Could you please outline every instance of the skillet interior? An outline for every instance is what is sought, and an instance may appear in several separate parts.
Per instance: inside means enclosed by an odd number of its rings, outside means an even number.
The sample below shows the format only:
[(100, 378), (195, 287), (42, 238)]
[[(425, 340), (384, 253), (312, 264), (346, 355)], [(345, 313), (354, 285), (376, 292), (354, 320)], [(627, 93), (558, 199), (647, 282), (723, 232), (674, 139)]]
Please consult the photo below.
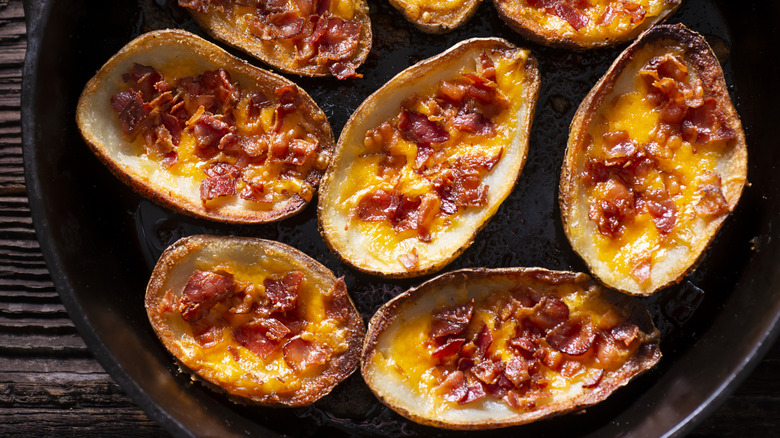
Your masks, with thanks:
[[(141, 13), (143, 7), (158, 7), (152, 0), (136, 1), (27, 1), (25, 5), (28, 18), (28, 57), (25, 65), (22, 109), (23, 136), (28, 194), (38, 236), (58, 291), (82, 335), (99, 361), (140, 406), (175, 435), (288, 434), (294, 436), (321, 436), (328, 431), (364, 436), (438, 436), (463, 435), (411, 424), (376, 402), (357, 373), (312, 407), (285, 410), (238, 406), (194, 383), (176, 369), (173, 360), (154, 335), (143, 309), (143, 293), (151, 268), (164, 247), (181, 236), (203, 232), (254, 236), (286, 242), (309, 254), (345, 278), (359, 310), (367, 320), (385, 300), (424, 280), (386, 281), (354, 272), (336, 260), (317, 233), (313, 205), (294, 218), (266, 226), (223, 226), (171, 213), (146, 201), (121, 184), (92, 156), (75, 128), (75, 103), (84, 84), (116, 50), (149, 26), (168, 23), (199, 33), (198, 28), (166, 6), (156, 15)], [(706, 414), (745, 376), (776, 337), (780, 297), (774, 293), (780, 279), (776, 221), (780, 215), (779, 186), (775, 142), (780, 133), (774, 102), (779, 98), (777, 49), (780, 37), (772, 20), (780, 11), (774, 2), (739, 3), (687, 0), (669, 22), (682, 22), (730, 52), (723, 68), (747, 134), (749, 149), (749, 182), (739, 206), (716, 239), (696, 272), (680, 285), (646, 300), (662, 333), (664, 358), (659, 366), (584, 415), (571, 415), (513, 429), (484, 432), (484, 437), (526, 433), (544, 437), (571, 436), (573, 430), (585, 436), (682, 434)], [(586, 270), (583, 264), (571, 250), (560, 223), (556, 189), (569, 123), (578, 103), (623, 47), (586, 52), (544, 48), (525, 41), (501, 23), (492, 6), (485, 2), (471, 22), (453, 34), (426, 36), (409, 25), (385, 2), (370, 2), (375, 35), (374, 48), (362, 71), (363, 80), (305, 79), (291, 78), (311, 94), (328, 116), (337, 135), (350, 113), (373, 90), (411, 63), (437, 53), (466, 37), (495, 35), (532, 50), (540, 61), (542, 88), (531, 138), (528, 161), (514, 192), (468, 250), (445, 270), (474, 266), (541, 266), (553, 269)]]

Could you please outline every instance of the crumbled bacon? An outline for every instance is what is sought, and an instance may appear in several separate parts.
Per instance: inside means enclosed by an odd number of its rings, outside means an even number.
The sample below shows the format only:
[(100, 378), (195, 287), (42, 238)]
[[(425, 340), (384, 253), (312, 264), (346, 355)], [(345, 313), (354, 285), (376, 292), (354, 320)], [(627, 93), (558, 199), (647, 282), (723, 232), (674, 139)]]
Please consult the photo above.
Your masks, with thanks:
[(439, 385), (438, 390), (442, 395), (445, 400), (457, 403), (466, 398), (468, 394), (468, 384), (462, 371), (454, 371), (447, 375), (443, 382)]
[(328, 348), (324, 346), (296, 337), (287, 342), (283, 348), (283, 356), (286, 363), (295, 371), (300, 372), (311, 366), (324, 364), (328, 358)]
[(533, 314), (529, 317), (529, 321), (539, 328), (544, 330), (548, 330), (567, 320), (569, 316), (569, 309), (565, 302), (558, 298), (554, 297), (544, 297), (537, 305)]
[(281, 343), (279, 342), (280, 338), (276, 335), (277, 332), (272, 331), (261, 323), (256, 323), (252, 324), (246, 324), (236, 328), (233, 332), (234, 339), (242, 346), (248, 349), (261, 358), (266, 359), (272, 354), (279, 349)]
[(610, 333), (613, 338), (617, 341), (621, 342), (627, 347), (636, 339), (639, 333), (639, 327), (633, 324), (629, 323), (621, 323), (611, 329)]
[(400, 115), (398, 126), (399, 131), (404, 139), (417, 143), (427, 144), (444, 142), (448, 140), (449, 136), (448, 132), (429, 119), (427, 116), (402, 109)]
[(301, 272), (295, 271), (286, 274), (282, 279), (266, 278), (264, 284), (266, 295), (271, 302), (273, 306), (274, 311), (278, 311), (282, 312), (294, 309), (296, 306), (300, 287), (304, 277)]
[(446, 307), (438, 311), (433, 314), (433, 320), (431, 330), (431, 335), (434, 339), (452, 335), (457, 335), (465, 331), (472, 316), (474, 305), (474, 301), (469, 301), (468, 303), (451, 307)]
[(122, 123), (123, 133), (126, 135), (133, 135), (137, 126), (144, 120), (150, 111), (145, 107), (140, 91), (129, 89), (116, 94), (111, 97), (111, 105), (114, 111), (118, 114), (119, 118)]
[(433, 351), (431, 355), (434, 359), (441, 360), (458, 352), (465, 341), (465, 338), (448, 338), (444, 343), (444, 344), (438, 347)]
[(729, 212), (729, 207), (722, 190), (722, 184), (720, 176), (716, 174), (711, 174), (706, 176), (701, 180), (701, 184), (699, 188), (700, 197), (694, 208), (695, 212), (700, 215), (707, 216), (718, 216)]
[(546, 339), (549, 345), (559, 351), (574, 356), (578, 356), (583, 354), (589, 350), (594, 341), (596, 334), (592, 327), (588, 324), (579, 322), (565, 321), (554, 328), (547, 334)]
[(236, 291), (236, 284), (231, 273), (221, 273), (207, 272), (196, 270), (188, 280), (178, 304), (179, 310), (184, 320), (191, 323), (196, 322), (206, 316), (212, 307)]

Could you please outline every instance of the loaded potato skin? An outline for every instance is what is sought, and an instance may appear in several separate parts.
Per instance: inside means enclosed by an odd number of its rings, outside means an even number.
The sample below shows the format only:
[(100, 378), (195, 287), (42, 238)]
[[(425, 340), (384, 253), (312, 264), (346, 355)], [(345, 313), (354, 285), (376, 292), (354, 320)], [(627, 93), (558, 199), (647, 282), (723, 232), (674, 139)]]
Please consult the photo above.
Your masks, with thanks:
[(164, 252), (155, 267), (147, 288), (145, 304), (149, 320), (162, 343), (192, 377), (237, 402), (270, 406), (303, 406), (314, 402), (327, 394), (357, 368), (365, 327), (347, 292), (343, 279), (338, 279), (326, 268), (304, 254), (284, 244), (260, 239), (229, 236), (196, 235), (179, 240)]
[(328, 164), (335, 145), (333, 133), (324, 114), (306, 92), (285, 78), (252, 66), (199, 37), (181, 30), (164, 30), (144, 34), (129, 43), (110, 59), (86, 85), (78, 102), (77, 121), (81, 134), (94, 153), (117, 177), (139, 193), (167, 207), (198, 217), (229, 223), (258, 223), (274, 221), (296, 214), (308, 204)]
[(334, 76), (340, 79), (362, 76), (355, 71), (366, 59), (372, 44), (372, 33), (368, 5), (365, 0), (178, 0), (179, 5), (185, 8), (200, 26), (216, 39), (241, 50), (284, 72), (313, 77)]
[(529, 132), (539, 88), (539, 75), (535, 59), (526, 51), (497, 38), (466, 40), (439, 55), (419, 63), (402, 72), (366, 99), (352, 115), (342, 131), (332, 165), (324, 178), (319, 192), (318, 217), (321, 234), (331, 249), (343, 260), (361, 271), (388, 277), (413, 277), (437, 271), (453, 260), (466, 248), (512, 190), (527, 156)]
[(663, 25), (651, 29), (625, 50), (582, 102), (572, 122), (559, 190), (559, 198), (564, 229), (574, 250), (584, 259), (593, 274), (610, 287), (635, 295), (649, 295), (668, 285), (678, 282), (692, 269), (737, 203), (747, 180), (747, 146), (739, 117), (730, 99), (719, 63), (702, 37), (681, 25)]
[(524, 424), (586, 407), (602, 401), (614, 391), (653, 366), (660, 360), (659, 335), (648, 312), (638, 300), (604, 288), (585, 274), (533, 268), (505, 268), (501, 269), (466, 269), (443, 274), (403, 293), (381, 307), (370, 321), (361, 359), (361, 371), (367, 384), (382, 402), (400, 414), (416, 422), (441, 428), (470, 430), (498, 428)]
[(390, 0), (391, 5), (403, 13), (405, 18), (421, 31), (434, 34), (446, 33), (464, 25), (474, 14), (481, 3), (481, 0)]

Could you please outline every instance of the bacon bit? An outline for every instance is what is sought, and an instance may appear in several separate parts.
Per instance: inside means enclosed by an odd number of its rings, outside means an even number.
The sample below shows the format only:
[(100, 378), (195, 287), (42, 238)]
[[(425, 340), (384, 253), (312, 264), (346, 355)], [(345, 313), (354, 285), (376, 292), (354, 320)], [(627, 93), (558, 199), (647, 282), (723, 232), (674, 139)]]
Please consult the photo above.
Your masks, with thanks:
[(510, 390), (514, 387), (511, 381), (502, 373), (497, 379), (497, 383), (485, 385), (486, 391), (494, 397), (500, 399), (504, 397), (507, 393)]
[(429, 144), (425, 143), (418, 143), (414, 165), (416, 169), (424, 170), (426, 164), (430, 157), (434, 155), (434, 150)]
[(617, 11), (610, 5), (608, 5), (601, 14), (596, 22), (596, 25), (601, 26), (609, 26), (614, 20), (617, 16)]
[(511, 358), (508, 362), (505, 369), (504, 374), (516, 387), (520, 387), (526, 381), (530, 380), (528, 361), (524, 357), (516, 355)]
[(528, 321), (535, 326), (543, 330), (548, 330), (569, 319), (569, 308), (562, 300), (556, 297), (543, 297), (541, 301), (537, 305), (535, 311), (529, 317)]
[(259, 184), (251, 183), (247, 182), (244, 186), (239, 195), (243, 199), (260, 203), (272, 203), (274, 199), (273, 198), (273, 193), (271, 192), (264, 193), (264, 184)]
[(129, 89), (116, 94), (111, 97), (111, 105), (113, 110), (117, 113), (122, 124), (123, 132), (126, 135), (132, 135), (135, 130), (148, 115), (149, 111), (145, 106), (139, 91)]
[(434, 122), (429, 120), (427, 116), (402, 109), (398, 123), (398, 128), (403, 138), (409, 141), (426, 144), (446, 142), (449, 138), (449, 133), (445, 130), (441, 128)]
[(583, 388), (593, 388), (597, 387), (602, 380), (605, 373), (604, 369), (590, 369), (586, 375), (583, 379)]
[(435, 339), (451, 335), (457, 335), (465, 332), (472, 317), (474, 305), (474, 299), (465, 304), (448, 307), (438, 310), (433, 314), (432, 318), (431, 337)]
[(642, 22), (645, 18), (646, 12), (643, 6), (637, 4), (631, 3), (623, 3), (623, 8), (628, 12), (631, 17), (631, 23), (634, 24)]
[(263, 108), (267, 107), (272, 105), (271, 101), (262, 92), (253, 90), (244, 91), (247, 101), (247, 114), (248, 118), (253, 119), (257, 119), (261, 114)]
[(448, 401), (456, 403), (462, 401), (467, 397), (469, 388), (464, 373), (460, 371), (455, 371), (448, 374), (442, 383), (437, 387), (437, 391), (442, 394), (443, 398)]
[(186, 7), (192, 9), (201, 13), (207, 13), (209, 6), (212, 2), (212, 0), (178, 0), (179, 6)]
[(556, 15), (564, 20), (571, 25), (574, 29), (578, 31), (586, 27), (589, 22), (588, 17), (578, 10), (565, 3), (559, 2), (554, 5), (552, 9)]
[(359, 219), (365, 221), (377, 221), (388, 220), (395, 215), (395, 210), (397, 207), (397, 202), (393, 193), (385, 190), (380, 189), (364, 195), (360, 200), (356, 208), (356, 213)]
[(203, 202), (219, 197), (235, 195), (237, 193), (236, 186), (237, 182), (234, 178), (227, 176), (218, 176), (204, 179), (201, 183), (200, 188), (200, 197)]
[(650, 190), (643, 193), (641, 200), (642, 204), (647, 208), (649, 214), (650, 214), (657, 229), (662, 235), (667, 235), (673, 230), (676, 222), (676, 205), (667, 191), (663, 190)]
[(196, 144), (199, 148), (204, 149), (218, 146), (222, 137), (232, 132), (236, 128), (221, 120), (221, 117), (208, 114), (204, 114), (192, 125), (192, 133), (196, 140)]
[(283, 356), (286, 363), (298, 373), (313, 365), (322, 365), (327, 361), (329, 354), (329, 348), (303, 339), (299, 337), (295, 337), (286, 343), (283, 348)]
[(484, 322), (482, 328), (476, 339), (475, 345), (477, 346), (478, 350), (478, 356), (483, 358), (486, 357), (488, 351), (491, 345), (493, 340), (492, 333), (488, 327)]
[(599, 232), (603, 234), (614, 238), (620, 236), (623, 231), (624, 223), (635, 216), (634, 205), (635, 203), (633, 191), (624, 184), (615, 178), (611, 178), (605, 182), (604, 196), (590, 203), (588, 217), (598, 225)]
[(613, 369), (620, 366), (623, 348), (609, 335), (605, 333), (603, 334), (599, 334), (595, 342), (596, 357), (601, 365), (606, 369)]
[(458, 353), (465, 340), (464, 338), (448, 338), (443, 345), (436, 348), (431, 355), (431, 357), (440, 361), (445, 358), (454, 354)]
[(497, 383), (499, 378), (504, 371), (504, 363), (500, 361), (495, 361), (485, 360), (470, 369), (470, 372), (477, 378), (486, 384), (491, 385)]
[(237, 349), (232, 345), (228, 345), (227, 348), (226, 348), (235, 362), (239, 362), (241, 358), (238, 349)]
[(326, 20), (326, 32), (318, 47), (319, 57), (323, 59), (341, 61), (351, 58), (358, 48), (360, 32), (362, 28), (362, 24), (358, 22), (330, 16)]
[(613, 339), (617, 341), (621, 342), (627, 347), (636, 339), (639, 333), (639, 327), (631, 323), (625, 322), (616, 326), (611, 329), (610, 333)]
[(457, 104), (461, 103), (464, 98), (466, 97), (468, 89), (467, 85), (460, 82), (447, 80), (442, 80), (439, 84), (437, 92), (438, 96), (451, 102)]
[(631, 276), (635, 278), (640, 284), (644, 284), (649, 280), (651, 276), (651, 272), (652, 260), (650, 256), (645, 256), (633, 260), (633, 265), (630, 272)]
[(495, 135), (495, 127), (492, 121), (486, 118), (481, 113), (468, 113), (466, 114), (460, 114), (451, 121), (452, 126), (459, 130), (464, 132), (475, 133), (481, 136), (487, 137), (491, 137)]
[(718, 216), (729, 212), (729, 207), (722, 190), (720, 175), (714, 175), (714, 178), (710, 178), (712, 182), (701, 185), (698, 190), (702, 195), (694, 207), (696, 214), (704, 216)]
[(561, 375), (567, 378), (570, 378), (576, 375), (583, 369), (583, 365), (580, 362), (572, 360), (566, 360), (562, 366), (560, 372)]
[(278, 340), (273, 339), (267, 335), (269, 330), (258, 322), (254, 324), (247, 324), (236, 328), (233, 332), (233, 336), (237, 343), (246, 348), (264, 360), (266, 359), (278, 349), (281, 344)]
[(563, 354), (558, 351), (550, 349), (539, 349), (533, 357), (538, 357), (542, 364), (554, 371), (558, 371), (563, 363)]
[(480, 399), (486, 396), (486, 394), (482, 384), (479, 382), (475, 382), (474, 384), (468, 387), (468, 391), (466, 397), (458, 402), (460, 404), (466, 404)]
[(509, 345), (529, 355), (533, 355), (537, 349), (537, 347), (535, 343), (529, 339), (522, 337), (518, 337), (511, 339), (508, 343)]
[(553, 348), (563, 353), (573, 356), (579, 356), (587, 352), (593, 344), (596, 334), (591, 325), (586, 323), (578, 322), (567, 320), (560, 324), (547, 334), (546, 339), (549, 345)]
[(608, 160), (623, 159), (633, 156), (637, 153), (637, 145), (629, 136), (628, 131), (623, 130), (604, 133), (603, 137), (605, 153)]
[(492, 81), (496, 81), (496, 72), (494, 63), (492, 59), (484, 52), (479, 55), (481, 71), (481, 76), (487, 79)]
[(212, 307), (221, 301), (227, 298), (236, 291), (236, 284), (232, 274), (226, 273), (218, 273), (195, 270), (185, 286), (178, 303), (178, 308), (184, 320), (191, 323), (196, 322), (206, 316)]
[(699, 107), (690, 109), (687, 117), (682, 123), (682, 127), (683, 139), (691, 143), (697, 143), (702, 144), (712, 141), (717, 141), (733, 139), (736, 135), (735, 131), (726, 125), (724, 121), (725, 117), (719, 109), (716, 99), (709, 98), (704, 100), (704, 103)]
[(223, 336), (222, 332), (222, 328), (220, 324), (213, 324), (200, 320), (190, 325), (194, 339), (197, 343), (203, 347), (212, 347), (221, 342)]
[(278, 112), (282, 115), (294, 112), (300, 105), (301, 98), (297, 88), (295, 85), (289, 84), (277, 88), (273, 91), (280, 106)]
[(273, 311), (280, 312), (285, 312), (294, 309), (297, 305), (297, 300), (301, 283), (304, 278), (304, 274), (296, 270), (285, 275), (282, 279), (266, 278), (264, 281), (265, 292), (273, 307)]

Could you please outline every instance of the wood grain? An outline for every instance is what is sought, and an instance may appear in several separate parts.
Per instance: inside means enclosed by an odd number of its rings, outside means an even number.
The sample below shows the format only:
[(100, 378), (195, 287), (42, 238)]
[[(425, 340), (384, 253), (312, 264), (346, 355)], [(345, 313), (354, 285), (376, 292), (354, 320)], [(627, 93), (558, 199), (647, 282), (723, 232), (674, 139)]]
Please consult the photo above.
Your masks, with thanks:
[[(21, 73), (26, 45), (23, 8), (20, 0), (0, 0), (0, 436), (101, 436), (144, 437), (167, 436), (166, 432), (147, 417), (123, 392), (94, 359), (79, 336), (55, 290), (36, 239), (25, 190), (21, 141), (20, 107)], [(780, 343), (777, 343), (752, 374), (720, 408), (692, 433), (690, 437), (759, 437), (780, 434)]]

